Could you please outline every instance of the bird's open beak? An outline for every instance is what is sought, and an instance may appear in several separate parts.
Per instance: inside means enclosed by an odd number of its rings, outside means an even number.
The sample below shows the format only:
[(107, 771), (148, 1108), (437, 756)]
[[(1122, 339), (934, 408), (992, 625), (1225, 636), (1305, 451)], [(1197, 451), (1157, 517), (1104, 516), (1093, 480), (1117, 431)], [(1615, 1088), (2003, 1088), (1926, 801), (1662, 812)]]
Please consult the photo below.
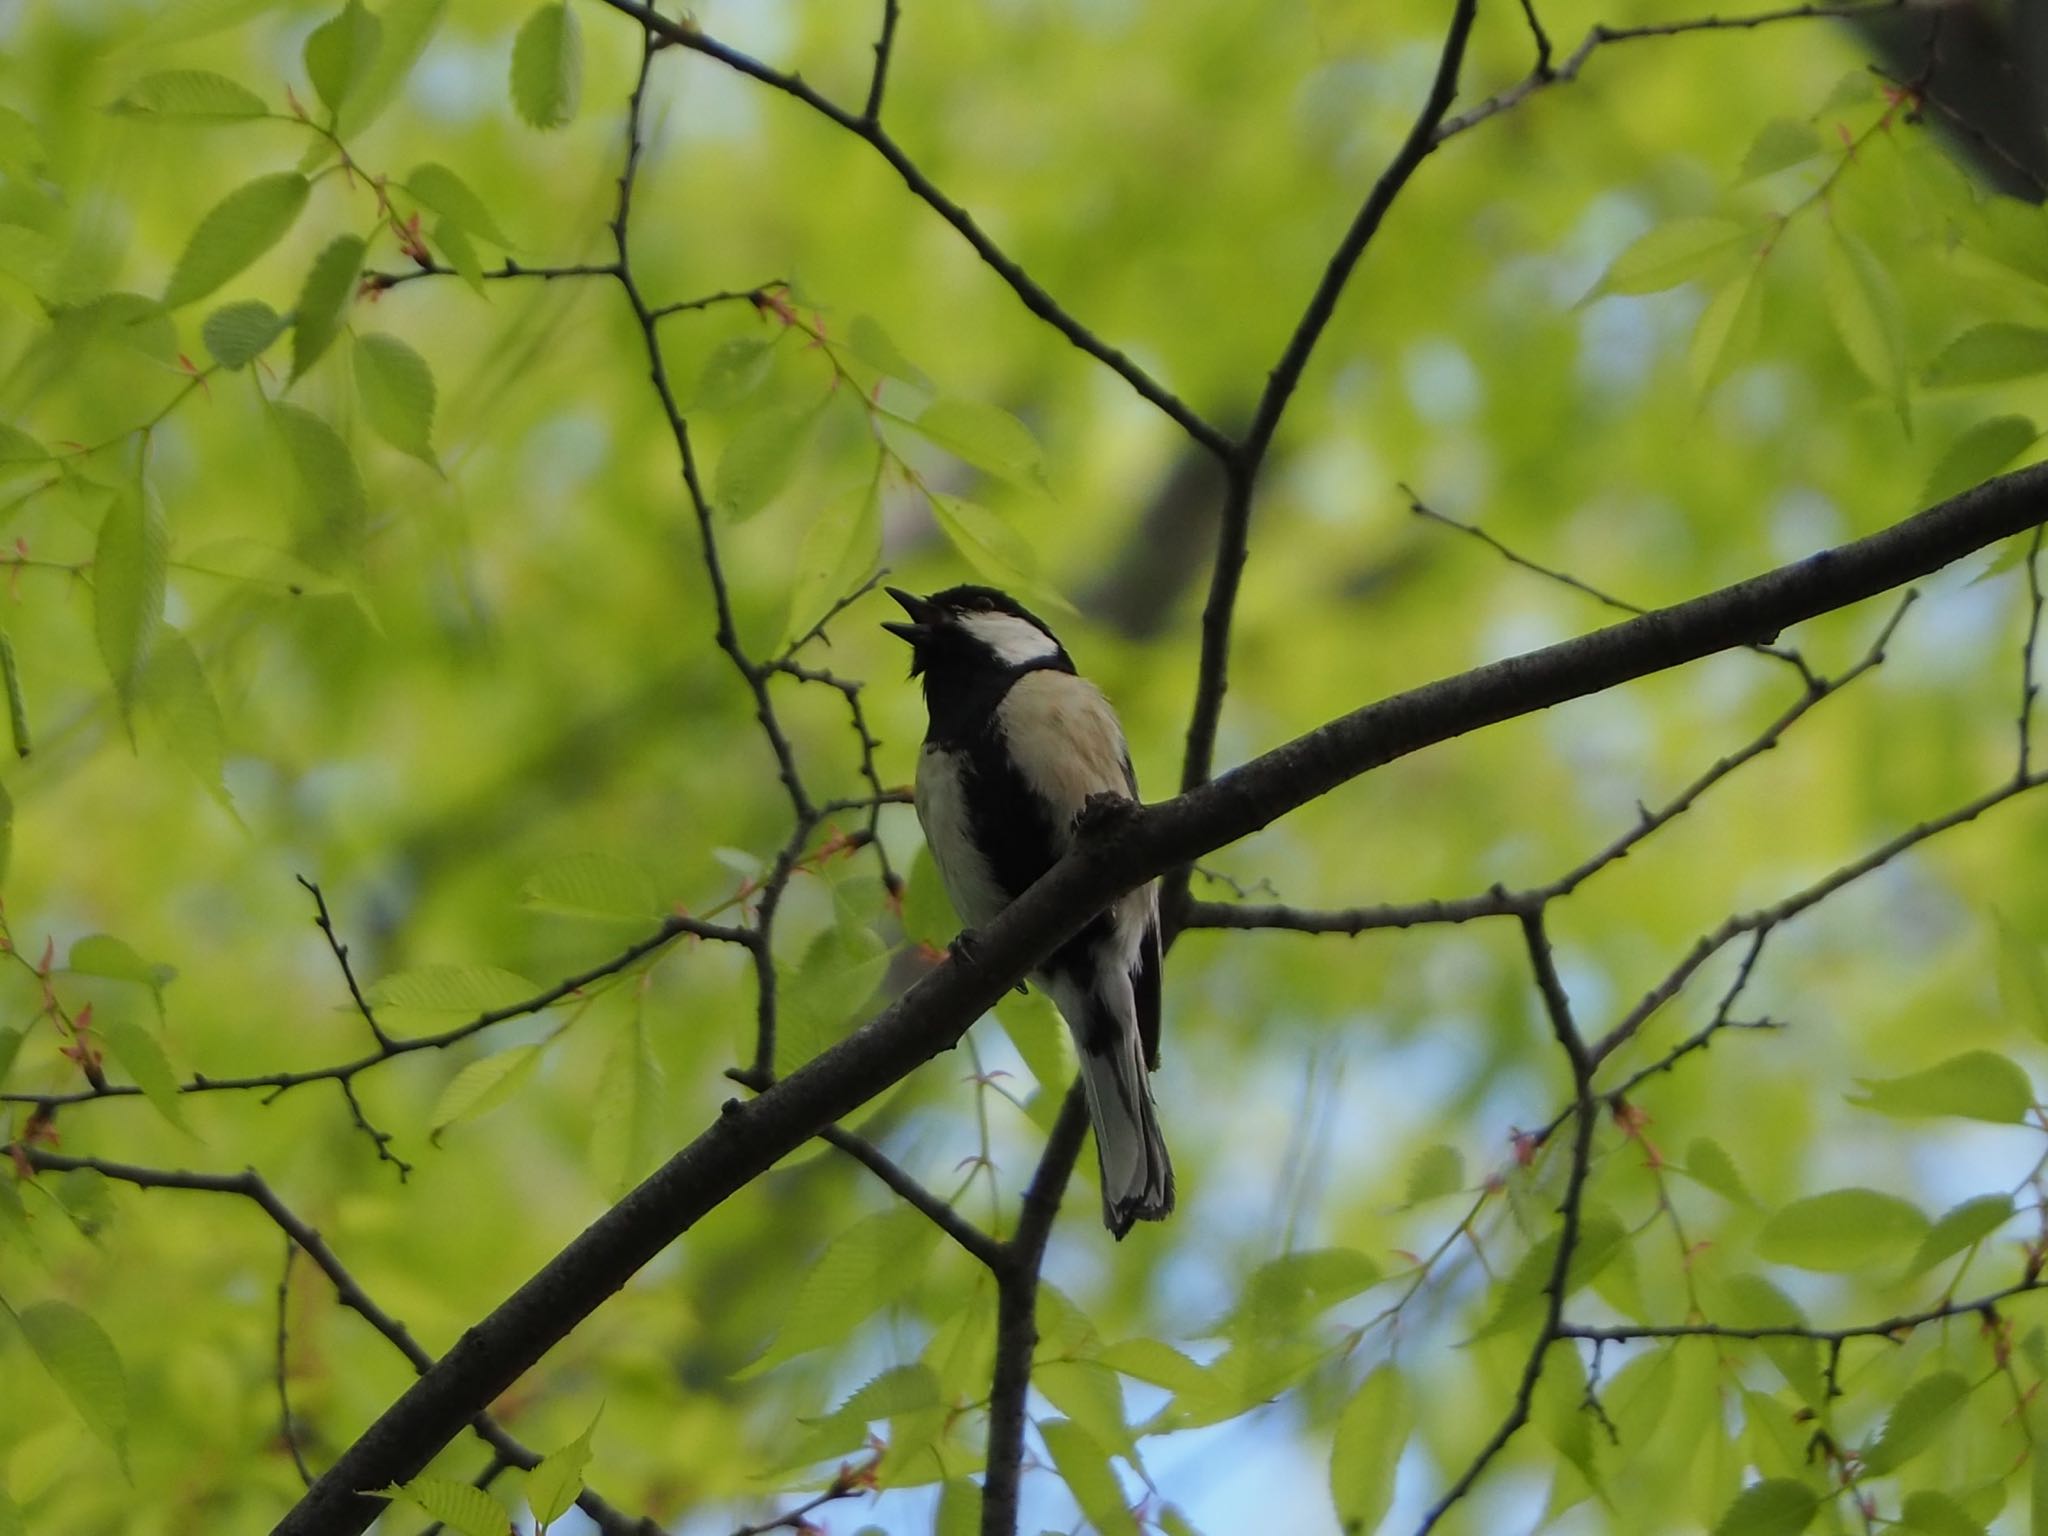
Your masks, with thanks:
[(938, 619), (938, 611), (925, 599), (896, 587), (886, 587), (884, 591), (903, 608), (909, 617), (910, 622), (884, 622), (881, 627), (915, 647), (920, 646), (931, 638)]

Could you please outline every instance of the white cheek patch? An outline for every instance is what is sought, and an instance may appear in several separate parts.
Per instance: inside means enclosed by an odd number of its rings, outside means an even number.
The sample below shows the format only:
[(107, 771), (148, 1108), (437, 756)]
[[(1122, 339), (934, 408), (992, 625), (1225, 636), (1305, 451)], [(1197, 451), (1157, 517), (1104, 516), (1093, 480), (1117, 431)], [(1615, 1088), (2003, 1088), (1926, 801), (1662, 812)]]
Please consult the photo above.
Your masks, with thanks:
[(1008, 665), (1020, 665), (1055, 655), (1059, 648), (1058, 643), (1034, 625), (1013, 615), (999, 612), (971, 612), (961, 616), (958, 621), (959, 627), (984, 645), (1000, 660)]

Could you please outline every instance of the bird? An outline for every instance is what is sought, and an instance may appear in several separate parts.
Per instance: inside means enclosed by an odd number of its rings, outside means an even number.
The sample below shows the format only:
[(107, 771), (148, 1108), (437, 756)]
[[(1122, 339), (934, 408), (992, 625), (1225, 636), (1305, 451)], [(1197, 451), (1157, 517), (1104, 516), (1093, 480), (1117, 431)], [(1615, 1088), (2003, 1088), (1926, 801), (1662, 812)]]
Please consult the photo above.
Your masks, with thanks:
[[(1075, 840), (1077, 821), (1092, 801), (1136, 802), (1137, 786), (1123, 730), (1103, 692), (1078, 675), (1070, 655), (1046, 623), (1002, 590), (963, 584), (926, 596), (886, 587), (908, 618), (881, 626), (913, 647), (910, 677), (922, 679), (929, 724), (917, 767), (914, 801), (939, 878), (965, 929), (959, 949), (1059, 860)], [(1104, 1224), (1119, 1242), (1137, 1221), (1164, 1219), (1175, 1207), (1174, 1177), (1147, 1078), (1159, 1062), (1162, 943), (1156, 882), (1123, 895), (1094, 917), (1031, 973), (1074, 1033), (1098, 1156)]]

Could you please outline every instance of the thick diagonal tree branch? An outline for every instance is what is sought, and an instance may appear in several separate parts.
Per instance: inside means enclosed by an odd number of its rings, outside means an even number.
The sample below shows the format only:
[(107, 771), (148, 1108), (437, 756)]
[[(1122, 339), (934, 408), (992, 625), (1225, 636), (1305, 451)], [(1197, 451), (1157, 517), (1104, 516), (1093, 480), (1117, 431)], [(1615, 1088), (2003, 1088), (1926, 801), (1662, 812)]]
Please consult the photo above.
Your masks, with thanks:
[(1173, 800), (1143, 810), (1083, 841), (981, 934), (971, 957), (953, 955), (877, 1017), (749, 1103), (734, 1105), (473, 1328), (349, 1448), (278, 1527), (281, 1536), (358, 1532), (375, 1516), (380, 1502), (360, 1492), (412, 1476), (481, 1405), (492, 1400), (678, 1235), (788, 1153), (949, 1046), (1020, 977), (1118, 894), (1246, 835), (1374, 768), (1452, 738), (1776, 634), (1789, 625), (1892, 589), (2048, 518), (2048, 465), (2037, 465), (1991, 481), (1876, 534), (1695, 599), (1564, 642), (1458, 674), (1351, 712)]

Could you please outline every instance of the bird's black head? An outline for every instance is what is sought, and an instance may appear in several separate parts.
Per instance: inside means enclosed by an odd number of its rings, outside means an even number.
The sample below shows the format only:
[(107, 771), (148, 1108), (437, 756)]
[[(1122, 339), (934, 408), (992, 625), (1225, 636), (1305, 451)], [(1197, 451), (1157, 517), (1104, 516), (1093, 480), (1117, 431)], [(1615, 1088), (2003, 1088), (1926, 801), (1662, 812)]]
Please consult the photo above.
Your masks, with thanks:
[(1072, 662), (1046, 623), (1002, 591), (984, 586), (962, 585), (923, 598), (894, 587), (885, 589), (906, 611), (908, 622), (889, 622), (881, 626), (913, 646), (911, 675), (964, 677), (979, 674), (999, 675), (1048, 666), (1071, 672)]

